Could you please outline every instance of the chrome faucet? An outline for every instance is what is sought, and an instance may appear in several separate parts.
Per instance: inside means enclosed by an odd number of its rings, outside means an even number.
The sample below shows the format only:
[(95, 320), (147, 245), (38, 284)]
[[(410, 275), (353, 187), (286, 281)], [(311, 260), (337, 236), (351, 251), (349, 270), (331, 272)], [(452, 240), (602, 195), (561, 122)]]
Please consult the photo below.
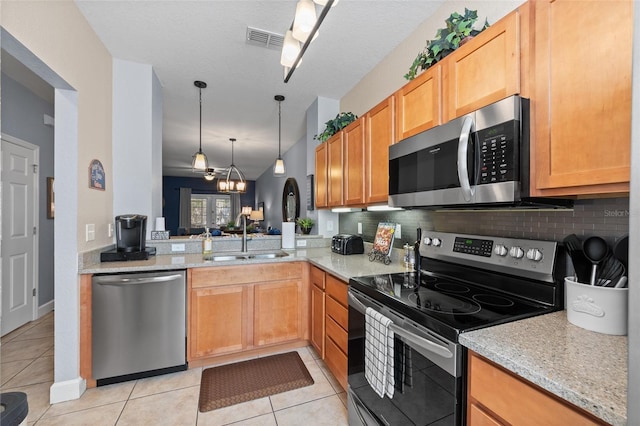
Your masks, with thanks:
[(242, 214), (242, 226), (243, 230), (242, 239), (242, 245), (241, 252), (245, 254), (248, 250), (247, 249), (247, 228), (246, 230), (247, 222), (247, 216), (244, 214)]

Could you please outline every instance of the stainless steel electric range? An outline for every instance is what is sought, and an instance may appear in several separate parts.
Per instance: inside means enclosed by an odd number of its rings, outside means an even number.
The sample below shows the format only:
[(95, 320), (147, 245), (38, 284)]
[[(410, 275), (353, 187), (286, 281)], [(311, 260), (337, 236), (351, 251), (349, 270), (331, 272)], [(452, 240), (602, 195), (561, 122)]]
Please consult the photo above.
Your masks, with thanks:
[[(351, 278), (349, 292), (348, 379), (349, 425), (465, 425), (466, 352), (457, 339), (460, 333), (563, 309), (563, 278), (566, 274), (565, 257), (557, 242), (429, 232), (421, 238), (419, 246), (420, 269), (416, 271)], [(367, 307), (391, 320), (389, 328), (394, 334), (394, 393), (380, 398), (365, 379), (365, 320)]]

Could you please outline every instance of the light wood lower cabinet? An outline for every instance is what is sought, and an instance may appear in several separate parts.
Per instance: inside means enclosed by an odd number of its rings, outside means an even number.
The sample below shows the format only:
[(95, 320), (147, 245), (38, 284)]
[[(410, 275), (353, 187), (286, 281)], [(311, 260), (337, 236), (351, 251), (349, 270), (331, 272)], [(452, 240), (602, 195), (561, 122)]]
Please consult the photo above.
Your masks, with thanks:
[(348, 364), (347, 360), (348, 350), (348, 313), (347, 296), (348, 284), (317, 267), (311, 266), (310, 274), (312, 307), (311, 312), (312, 344), (342, 387), (347, 389), (347, 372)]
[(189, 304), (188, 309), (188, 362), (289, 342), (301, 341), (309, 338), (308, 331), (309, 304), (304, 276), (306, 266), (304, 262), (281, 263), (231, 266), (225, 267), (197, 268), (188, 270), (187, 279)]
[(556, 425), (560, 426), (569, 425), (602, 425), (606, 424), (588, 413), (547, 392), (535, 385), (470, 351), (469, 355), (468, 380), (467, 425), (472, 426), (497, 425)]

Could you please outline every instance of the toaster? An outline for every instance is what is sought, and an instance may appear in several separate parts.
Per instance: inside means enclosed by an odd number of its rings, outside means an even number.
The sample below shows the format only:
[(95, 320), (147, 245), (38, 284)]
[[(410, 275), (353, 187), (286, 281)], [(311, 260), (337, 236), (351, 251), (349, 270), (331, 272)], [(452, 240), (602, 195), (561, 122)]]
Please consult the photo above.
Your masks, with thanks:
[(357, 235), (345, 234), (337, 234), (332, 237), (332, 241), (331, 248), (333, 252), (344, 255), (359, 254), (364, 253), (364, 247), (362, 237)]

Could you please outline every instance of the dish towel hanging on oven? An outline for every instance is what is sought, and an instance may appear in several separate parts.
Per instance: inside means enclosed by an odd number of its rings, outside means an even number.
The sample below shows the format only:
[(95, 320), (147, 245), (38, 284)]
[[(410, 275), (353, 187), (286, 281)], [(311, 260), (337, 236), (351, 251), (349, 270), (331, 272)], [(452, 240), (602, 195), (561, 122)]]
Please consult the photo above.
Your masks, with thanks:
[(382, 398), (386, 395), (392, 398), (394, 391), (394, 334), (390, 327), (393, 321), (371, 308), (367, 308), (365, 315), (365, 377), (375, 392)]

